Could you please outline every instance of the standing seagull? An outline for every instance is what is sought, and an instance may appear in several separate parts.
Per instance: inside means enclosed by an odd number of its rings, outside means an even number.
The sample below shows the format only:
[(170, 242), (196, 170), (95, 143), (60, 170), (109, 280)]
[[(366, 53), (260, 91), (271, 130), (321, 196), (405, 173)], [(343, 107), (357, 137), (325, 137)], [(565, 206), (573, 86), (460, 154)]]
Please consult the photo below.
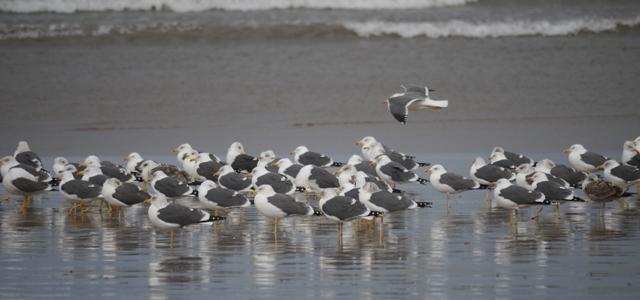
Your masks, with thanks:
[(243, 195), (236, 191), (230, 190), (219, 186), (214, 182), (210, 180), (205, 180), (198, 188), (199, 199), (203, 206), (210, 209), (220, 209), (225, 210), (233, 208), (247, 207), (250, 205), (250, 201)]
[(533, 159), (530, 158), (522, 154), (506, 151), (501, 147), (497, 146), (493, 149), (491, 154), (496, 153), (503, 153), (506, 159), (510, 160), (516, 166), (527, 163), (533, 165), (534, 163)]
[(196, 167), (196, 171), (197, 175), (196, 180), (201, 181), (208, 180), (217, 181), (218, 177), (214, 175), (217, 172), (226, 164), (219, 159), (216, 155), (208, 153), (199, 153), (196, 158), (192, 157), (188, 159), (195, 159)]
[(544, 194), (546, 199), (550, 201), (573, 201), (584, 202), (584, 200), (576, 196), (575, 195), (571, 188), (566, 187), (556, 182), (548, 180), (547, 174), (540, 172), (536, 172), (531, 176), (532, 186), (534, 190), (540, 192)]
[(637, 167), (626, 165), (622, 165), (614, 160), (608, 160), (598, 167), (598, 170), (603, 170), (605, 179), (626, 189), (630, 185), (640, 183), (640, 171)]
[(587, 173), (596, 171), (597, 167), (603, 164), (607, 159), (605, 156), (589, 151), (580, 144), (575, 144), (570, 147), (563, 150), (564, 152), (568, 154), (568, 158), (570, 163), (576, 170)]
[(296, 186), (304, 188), (306, 191), (320, 193), (323, 189), (332, 188), (339, 188), (340, 186), (338, 178), (333, 174), (322, 168), (311, 165), (307, 165), (300, 169), (299, 173), (296, 177), (295, 182)]
[(252, 171), (256, 167), (258, 162), (258, 158), (246, 154), (245, 150), (242, 144), (238, 142), (233, 142), (228, 149), (226, 157), (226, 161), (235, 171), (248, 173)]
[(19, 163), (13, 156), (7, 156), (0, 160), (0, 172), (2, 179), (2, 183), (8, 192), (15, 195), (23, 195), (24, 199), (23, 204), (23, 208), (27, 208), (30, 203), (32, 195), (51, 190), (51, 183), (52, 179), (48, 172), (44, 171), (42, 168), (37, 169), (31, 165), (23, 164)]
[(498, 206), (509, 209), (513, 209), (517, 213), (518, 208), (532, 205), (549, 205), (550, 201), (545, 199), (545, 195), (537, 191), (530, 191), (522, 187), (513, 184), (508, 180), (503, 178), (496, 181), (494, 192), (494, 197)]
[(213, 176), (218, 176), (218, 184), (223, 187), (232, 190), (240, 192), (245, 192), (249, 191), (252, 185), (251, 179), (242, 174), (235, 172), (230, 165), (225, 165)]
[(268, 171), (267, 169), (261, 166), (257, 166), (252, 172), (251, 180), (254, 187), (256, 188), (262, 185), (268, 185), (272, 187), (276, 193), (289, 194), (289, 195), (293, 194), (296, 190), (296, 186), (285, 176), (281, 174)]
[(482, 186), (477, 182), (473, 180), (451, 172), (449, 172), (441, 165), (437, 164), (425, 170), (425, 172), (430, 173), (430, 184), (438, 191), (447, 195), (447, 207), (450, 207), (451, 194), (474, 189), (478, 189)]
[(403, 86), (404, 92), (394, 94), (384, 101), (389, 111), (396, 120), (402, 124), (406, 124), (408, 113), (410, 111), (414, 111), (426, 109), (440, 109), (448, 107), (448, 100), (433, 100), (429, 98), (428, 91), (433, 91), (426, 87), (421, 90), (413, 87), (408, 88)]
[(386, 155), (381, 155), (373, 162), (376, 167), (376, 172), (380, 178), (389, 184), (393, 186), (397, 183), (419, 182), (421, 184), (427, 184), (429, 181), (423, 178), (419, 178), (417, 174), (412, 171), (408, 170), (398, 163), (393, 161)]
[(494, 152), (490, 155), (489, 159), (491, 164), (509, 169), (515, 169), (517, 166), (514, 162), (508, 159), (503, 152)]
[(102, 189), (101, 187), (81, 179), (75, 179), (71, 172), (68, 171), (63, 173), (60, 186), (60, 192), (65, 198), (75, 202), (69, 209), (67, 214), (74, 215), (77, 211), (79, 207), (82, 215), (89, 209), (85, 209), (84, 204), (86, 202), (90, 202), (100, 197)]
[(371, 212), (367, 207), (358, 200), (350, 197), (342, 196), (338, 196), (335, 189), (327, 189), (322, 192), (319, 202), (319, 208), (322, 212), (324, 216), (331, 220), (338, 222), (339, 226), (339, 239), (342, 240), (343, 227), (343, 223), (357, 219), (367, 217)]
[(82, 167), (95, 167), (100, 168), (103, 174), (111, 178), (117, 178), (123, 182), (131, 182), (135, 180), (134, 176), (131, 175), (125, 168), (108, 161), (101, 161), (98, 157), (94, 155), (90, 155), (79, 165)]
[(277, 193), (268, 185), (262, 185), (257, 188), (257, 192), (254, 201), (256, 209), (262, 214), (270, 218), (274, 218), (274, 235), (277, 240), (278, 224), (278, 218), (280, 218), (295, 215), (314, 215), (314, 209), (309, 205), (301, 202), (297, 202), (293, 197), (286, 195)]
[(379, 156), (385, 154), (392, 160), (400, 164), (406, 168), (410, 170), (415, 170), (419, 167), (425, 167), (430, 165), (430, 163), (418, 162), (415, 161), (415, 157), (394, 150), (377, 141), (373, 136), (367, 136), (357, 141), (356, 140), (356, 145), (362, 145), (361, 150), (363, 155), (366, 160), (371, 161), (375, 160)]
[(309, 165), (313, 165), (319, 167), (339, 167), (343, 165), (343, 163), (335, 162), (329, 157), (327, 155), (311, 151), (305, 146), (301, 145), (290, 151), (290, 155), (294, 155), (294, 161), (299, 164), (304, 166)]
[(603, 214), (606, 203), (615, 200), (619, 201), (621, 207), (625, 207), (624, 198), (632, 195), (630, 193), (626, 193), (625, 189), (615, 184), (605, 180), (598, 179), (596, 175), (590, 174), (584, 182), (583, 186), (583, 190), (587, 197), (593, 201), (601, 203), (601, 214)]
[(102, 194), (104, 198), (110, 205), (110, 212), (112, 212), (114, 207), (126, 207), (141, 203), (150, 198), (149, 194), (140, 190), (138, 186), (132, 183), (124, 183), (116, 178), (108, 178), (102, 186)]
[[(470, 169), (470, 177), (481, 184), (485, 185), (490, 186), (494, 185), (500, 179), (507, 179), (508, 181), (515, 180), (516, 176), (513, 172), (505, 168), (490, 164), (487, 164), (485, 160), (481, 157), (477, 157), (472, 165)], [(485, 196), (485, 200), (490, 201), (490, 190), (488, 190)]]
[(184, 181), (180, 181), (174, 177), (168, 176), (163, 171), (159, 170), (153, 173), (153, 178), (151, 182), (151, 186), (155, 189), (154, 190), (169, 199), (175, 199), (184, 196), (192, 195), (193, 191), (191, 187)]
[(20, 141), (15, 152), (14, 151), (14, 156), (19, 163), (31, 166), (38, 170), (44, 167), (41, 159), (36, 153), (32, 151), (26, 141)]
[(137, 152), (133, 152), (128, 155), (124, 156), (123, 159), (126, 163), (125, 162), (125, 167), (130, 173), (135, 174), (139, 174), (141, 171), (138, 167), (144, 160), (141, 155)]
[(282, 159), (272, 163), (272, 166), (278, 168), (278, 173), (286, 176), (293, 182), (296, 178), (303, 166), (299, 164), (294, 164), (290, 159), (286, 158), (282, 158)]
[(174, 229), (183, 227), (194, 224), (211, 223), (216, 221), (220, 221), (226, 219), (222, 217), (211, 216), (208, 212), (200, 209), (190, 208), (179, 204), (169, 203), (164, 195), (158, 194), (151, 197), (151, 204), (148, 211), (148, 215), (150, 220), (153, 225), (162, 229), (170, 229), (170, 245), (173, 246)]

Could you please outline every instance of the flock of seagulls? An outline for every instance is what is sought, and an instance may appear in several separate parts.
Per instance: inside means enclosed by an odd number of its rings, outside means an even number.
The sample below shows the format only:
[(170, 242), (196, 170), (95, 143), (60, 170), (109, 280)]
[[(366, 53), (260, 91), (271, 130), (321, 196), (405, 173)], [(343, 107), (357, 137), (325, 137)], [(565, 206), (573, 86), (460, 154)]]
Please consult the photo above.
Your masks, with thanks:
[[(538, 207), (533, 219), (538, 217), (544, 206), (572, 201), (583, 202), (587, 200), (575, 194), (579, 189), (591, 201), (602, 203), (602, 208), (609, 202), (631, 196), (629, 187), (640, 182), (640, 137), (624, 143), (621, 161), (612, 160), (577, 143), (566, 149), (569, 165), (557, 164), (549, 159), (536, 161), (522, 154), (507, 151), (496, 146), (487, 158), (477, 157), (469, 169), (469, 178), (449, 171), (442, 165), (417, 161), (415, 157), (397, 151), (383, 144), (370, 135), (357, 141), (361, 154), (352, 155), (346, 163), (337, 162), (325, 154), (312, 151), (303, 144), (290, 151), (291, 158), (278, 157), (274, 151), (266, 150), (255, 156), (248, 154), (240, 142), (234, 142), (229, 147), (224, 161), (212, 153), (197, 150), (186, 142), (173, 149), (177, 161), (175, 165), (150, 160), (135, 152), (124, 156), (122, 164), (102, 160), (93, 154), (78, 162), (70, 162), (64, 157), (56, 157), (50, 173), (45, 169), (41, 159), (25, 141), (20, 141), (14, 154), (0, 158), (0, 172), (7, 194), (24, 196), (23, 207), (28, 208), (33, 196), (56, 190), (72, 203), (68, 210), (69, 216), (82, 215), (91, 209), (90, 203), (104, 200), (108, 205), (110, 214), (121, 208), (145, 203), (149, 205), (148, 216), (153, 226), (170, 230), (173, 242), (173, 229), (195, 224), (222, 221), (230, 210), (243, 209), (252, 205), (265, 217), (274, 219), (274, 233), (277, 237), (278, 219), (293, 216), (324, 216), (338, 223), (341, 237), (343, 223), (363, 219), (379, 219), (382, 227), (384, 214), (430, 206), (430, 202), (417, 201), (402, 190), (401, 185), (414, 183), (431, 186), (437, 191), (446, 195), (448, 210), (451, 205), (451, 194), (475, 190), (486, 190), (485, 200), (514, 211), (527, 206)], [(430, 88), (410, 85), (404, 86), (402, 92), (394, 94), (385, 101), (392, 115), (401, 123), (406, 123), (408, 111), (427, 109), (440, 109), (448, 106), (448, 100), (433, 100), (429, 98)], [(174, 200), (190, 196), (199, 201), (199, 207), (188, 207)], [(420, 167), (429, 177), (421, 177)]]

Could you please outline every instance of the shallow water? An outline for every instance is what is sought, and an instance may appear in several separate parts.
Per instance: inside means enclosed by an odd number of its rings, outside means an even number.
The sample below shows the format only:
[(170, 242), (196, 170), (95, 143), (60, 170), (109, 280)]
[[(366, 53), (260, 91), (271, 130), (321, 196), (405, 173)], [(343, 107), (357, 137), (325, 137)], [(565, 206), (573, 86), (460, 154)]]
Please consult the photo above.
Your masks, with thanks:
[[(322, 217), (301, 217), (284, 219), (279, 226), (278, 239), (274, 239), (273, 222), (258, 214), (253, 207), (231, 213), (226, 221), (210, 226), (194, 226), (177, 231), (173, 247), (169, 247), (169, 234), (155, 230), (149, 224), (144, 205), (127, 209), (120, 218), (109, 217), (105, 210), (99, 214), (97, 207), (85, 217), (68, 217), (65, 209), (70, 205), (55, 191), (33, 201), (33, 206), (23, 212), (18, 199), (0, 206), (0, 299), (33, 298), (139, 297), (161, 299), (173, 297), (234, 296), (239, 298), (312, 297), (341, 298), (443, 298), (480, 297), (511, 298), (521, 296), (600, 298), (613, 295), (626, 299), (640, 292), (640, 262), (637, 249), (640, 244), (640, 222), (637, 199), (628, 199), (628, 209), (621, 209), (616, 203), (610, 204), (602, 217), (598, 206), (590, 204), (564, 204), (557, 215), (551, 207), (545, 209), (539, 222), (530, 220), (530, 211), (523, 209), (512, 224), (509, 211), (485, 205), (482, 191), (468, 192), (454, 198), (448, 213), (444, 197), (428, 187), (409, 184), (408, 188), (417, 198), (434, 202), (433, 207), (385, 215), (381, 239), (379, 227), (345, 225), (343, 241), (339, 243), (336, 224)], [(430, 157), (456, 172), (467, 174), (467, 160), (452, 157)]]

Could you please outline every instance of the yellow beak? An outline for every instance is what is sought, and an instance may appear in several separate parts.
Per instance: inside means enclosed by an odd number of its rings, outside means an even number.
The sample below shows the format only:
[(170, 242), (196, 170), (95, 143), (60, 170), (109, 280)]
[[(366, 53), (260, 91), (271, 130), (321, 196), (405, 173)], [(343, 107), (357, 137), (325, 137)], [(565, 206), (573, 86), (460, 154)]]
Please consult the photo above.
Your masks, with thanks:
[(218, 172), (214, 172), (213, 175), (213, 176), (217, 176), (216, 177), (220, 175), (220, 171), (216, 171)]
[(566, 149), (563, 149), (563, 152), (568, 154), (572, 151), (568, 148), (564, 148)]
[(604, 169), (604, 165), (599, 165), (598, 167), (597, 165), (597, 170), (602, 171), (604, 171), (605, 167)]
[(125, 161), (128, 161), (129, 160), (129, 156), (127, 155), (123, 157), (124, 162)]
[(278, 168), (279, 166), (278, 162), (273, 162), (272, 161), (271, 166), (274, 167)]
[(296, 151), (293, 150), (289, 151), (290, 156), (291, 155), (294, 155), (296, 153), (294, 152)]
[(172, 154), (173, 153), (177, 154), (179, 151), (177, 148), (175, 148), (172, 150)]
[(80, 170), (82, 171), (78, 171), (77, 174), (80, 176), (84, 176), (85, 173), (84, 170)]
[(151, 203), (151, 198), (146, 198), (143, 202), (148, 205), (152, 204)]
[(432, 172), (431, 168), (427, 168), (426, 170), (425, 168), (425, 173), (431, 173)]
[(360, 145), (360, 146), (364, 144), (364, 142), (360, 139), (361, 140), (357, 140), (355, 143), (356, 145)]
[(494, 188), (495, 186), (496, 188), (496, 183), (494, 182), (493, 181), (490, 185), (490, 187)]

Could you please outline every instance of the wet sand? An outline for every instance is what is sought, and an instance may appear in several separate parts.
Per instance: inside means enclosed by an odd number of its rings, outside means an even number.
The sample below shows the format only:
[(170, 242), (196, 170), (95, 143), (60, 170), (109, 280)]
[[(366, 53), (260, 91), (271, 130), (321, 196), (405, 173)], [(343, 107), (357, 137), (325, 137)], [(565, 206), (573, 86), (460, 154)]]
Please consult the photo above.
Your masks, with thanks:
[[(529, 37), (489, 39), (403, 39), (391, 38), (359, 39), (351, 37), (321, 38), (235, 40), (185, 36), (169, 37), (147, 36), (0, 42), (0, 100), (3, 104), (0, 135), (2, 152), (10, 152), (16, 140), (28, 138), (40, 152), (52, 155), (119, 154), (135, 150), (145, 153), (164, 155), (169, 148), (188, 140), (198, 147), (222, 153), (233, 140), (242, 140), (248, 149), (285, 151), (298, 144), (320, 147), (327, 152), (352, 152), (352, 140), (369, 134), (409, 152), (488, 151), (495, 143), (522, 151), (554, 151), (577, 141), (601, 151), (619, 149), (623, 141), (638, 135), (640, 116), (637, 109), (639, 46), (640, 36), (634, 32), (613, 34), (585, 35), (553, 38)], [(438, 91), (432, 97), (450, 99), (450, 107), (444, 111), (411, 113), (407, 127), (397, 124), (386, 111), (382, 101), (402, 83), (427, 83)]]

